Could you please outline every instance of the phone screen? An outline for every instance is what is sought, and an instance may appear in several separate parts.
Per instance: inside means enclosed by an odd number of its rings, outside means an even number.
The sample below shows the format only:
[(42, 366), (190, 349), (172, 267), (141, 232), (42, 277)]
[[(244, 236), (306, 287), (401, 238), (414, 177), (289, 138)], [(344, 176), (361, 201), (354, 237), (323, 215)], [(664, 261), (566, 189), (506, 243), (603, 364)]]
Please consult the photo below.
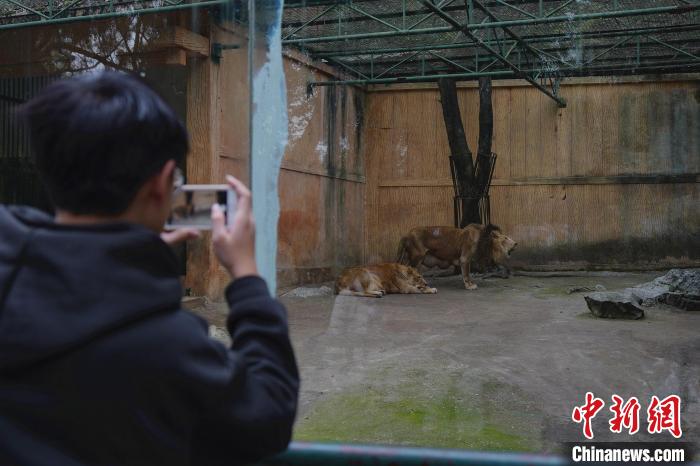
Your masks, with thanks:
[(171, 212), (166, 225), (167, 229), (185, 228), (212, 229), (211, 216), (211, 209), (214, 204), (218, 204), (226, 217), (227, 226), (235, 208), (235, 193), (226, 185), (184, 185), (174, 194)]

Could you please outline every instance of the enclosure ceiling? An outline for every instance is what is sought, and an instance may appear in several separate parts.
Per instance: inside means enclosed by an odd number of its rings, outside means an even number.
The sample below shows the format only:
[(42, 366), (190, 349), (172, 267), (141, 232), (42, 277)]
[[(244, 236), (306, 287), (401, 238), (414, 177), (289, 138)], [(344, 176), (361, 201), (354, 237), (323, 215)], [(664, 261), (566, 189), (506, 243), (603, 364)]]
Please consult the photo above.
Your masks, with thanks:
[(283, 37), (285, 45), (299, 47), (314, 58), (324, 60), (345, 71), (349, 77), (341, 83), (372, 84), (431, 81), (443, 76), (453, 76), (464, 81), (485, 76), (526, 79), (557, 100), (559, 80), (563, 77), (696, 72), (700, 69), (700, 2), (696, 0), (628, 0), (606, 1), (579, 0), (443, 0), (317, 1), (287, 1), (285, 7)]
[(98, 20), (126, 16), (134, 16), (152, 13), (160, 13), (197, 8), (212, 7), (233, 3), (241, 3), (231, 0), (84, 0), (0, 0), (0, 30), (14, 29), (45, 25)]
[[(700, 68), (700, 0), (304, 0), (286, 0), (283, 22), (283, 42), (288, 46), (297, 48), (346, 72), (346, 80), (314, 83), (318, 85), (337, 83), (372, 84), (431, 81), (447, 75), (466, 81), (483, 76), (525, 79), (557, 100), (558, 83), (563, 77), (697, 72)], [(0, 0), (0, 30), (5, 29), (191, 8), (234, 4), (239, 18), (245, 18), (246, 1), (212, 0)]]

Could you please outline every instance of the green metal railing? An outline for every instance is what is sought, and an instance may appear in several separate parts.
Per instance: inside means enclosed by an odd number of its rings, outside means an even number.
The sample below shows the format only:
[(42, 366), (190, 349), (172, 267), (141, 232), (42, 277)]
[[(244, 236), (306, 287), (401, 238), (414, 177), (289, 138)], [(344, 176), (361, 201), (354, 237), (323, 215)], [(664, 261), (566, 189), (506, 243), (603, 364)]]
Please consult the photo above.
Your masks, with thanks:
[(513, 453), (484, 452), (461, 450), (405, 447), (378, 446), (293, 442), (285, 453), (264, 462), (263, 466), (455, 466), (503, 466), (507, 465), (522, 466), (530, 465), (547, 466), (562, 466), (570, 463), (564, 457), (532, 454)]

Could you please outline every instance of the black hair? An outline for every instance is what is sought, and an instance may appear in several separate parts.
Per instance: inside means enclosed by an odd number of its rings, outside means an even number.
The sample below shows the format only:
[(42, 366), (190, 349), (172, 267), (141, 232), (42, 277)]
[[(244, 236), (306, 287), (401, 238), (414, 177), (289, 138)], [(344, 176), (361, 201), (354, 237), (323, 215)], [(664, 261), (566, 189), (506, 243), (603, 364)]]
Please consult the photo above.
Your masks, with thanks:
[(139, 188), (169, 160), (173, 158), (178, 164), (183, 161), (189, 147), (187, 131), (173, 110), (152, 90), (138, 78), (124, 73), (107, 71), (65, 79), (52, 83), (19, 109), (19, 116), (28, 128), (33, 154), (40, 177), (54, 206), (75, 214), (116, 215), (126, 210), (133, 200)]

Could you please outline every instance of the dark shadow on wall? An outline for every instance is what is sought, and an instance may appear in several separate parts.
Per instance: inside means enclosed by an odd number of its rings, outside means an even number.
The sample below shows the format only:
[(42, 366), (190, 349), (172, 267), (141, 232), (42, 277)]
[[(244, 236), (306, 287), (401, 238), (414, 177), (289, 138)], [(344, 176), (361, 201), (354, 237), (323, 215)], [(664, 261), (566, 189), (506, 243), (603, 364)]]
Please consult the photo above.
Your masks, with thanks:
[(549, 247), (516, 249), (510, 264), (514, 269), (595, 269), (618, 270), (656, 269), (667, 267), (700, 266), (700, 232), (678, 232), (649, 238), (629, 238), (590, 243), (559, 244)]

